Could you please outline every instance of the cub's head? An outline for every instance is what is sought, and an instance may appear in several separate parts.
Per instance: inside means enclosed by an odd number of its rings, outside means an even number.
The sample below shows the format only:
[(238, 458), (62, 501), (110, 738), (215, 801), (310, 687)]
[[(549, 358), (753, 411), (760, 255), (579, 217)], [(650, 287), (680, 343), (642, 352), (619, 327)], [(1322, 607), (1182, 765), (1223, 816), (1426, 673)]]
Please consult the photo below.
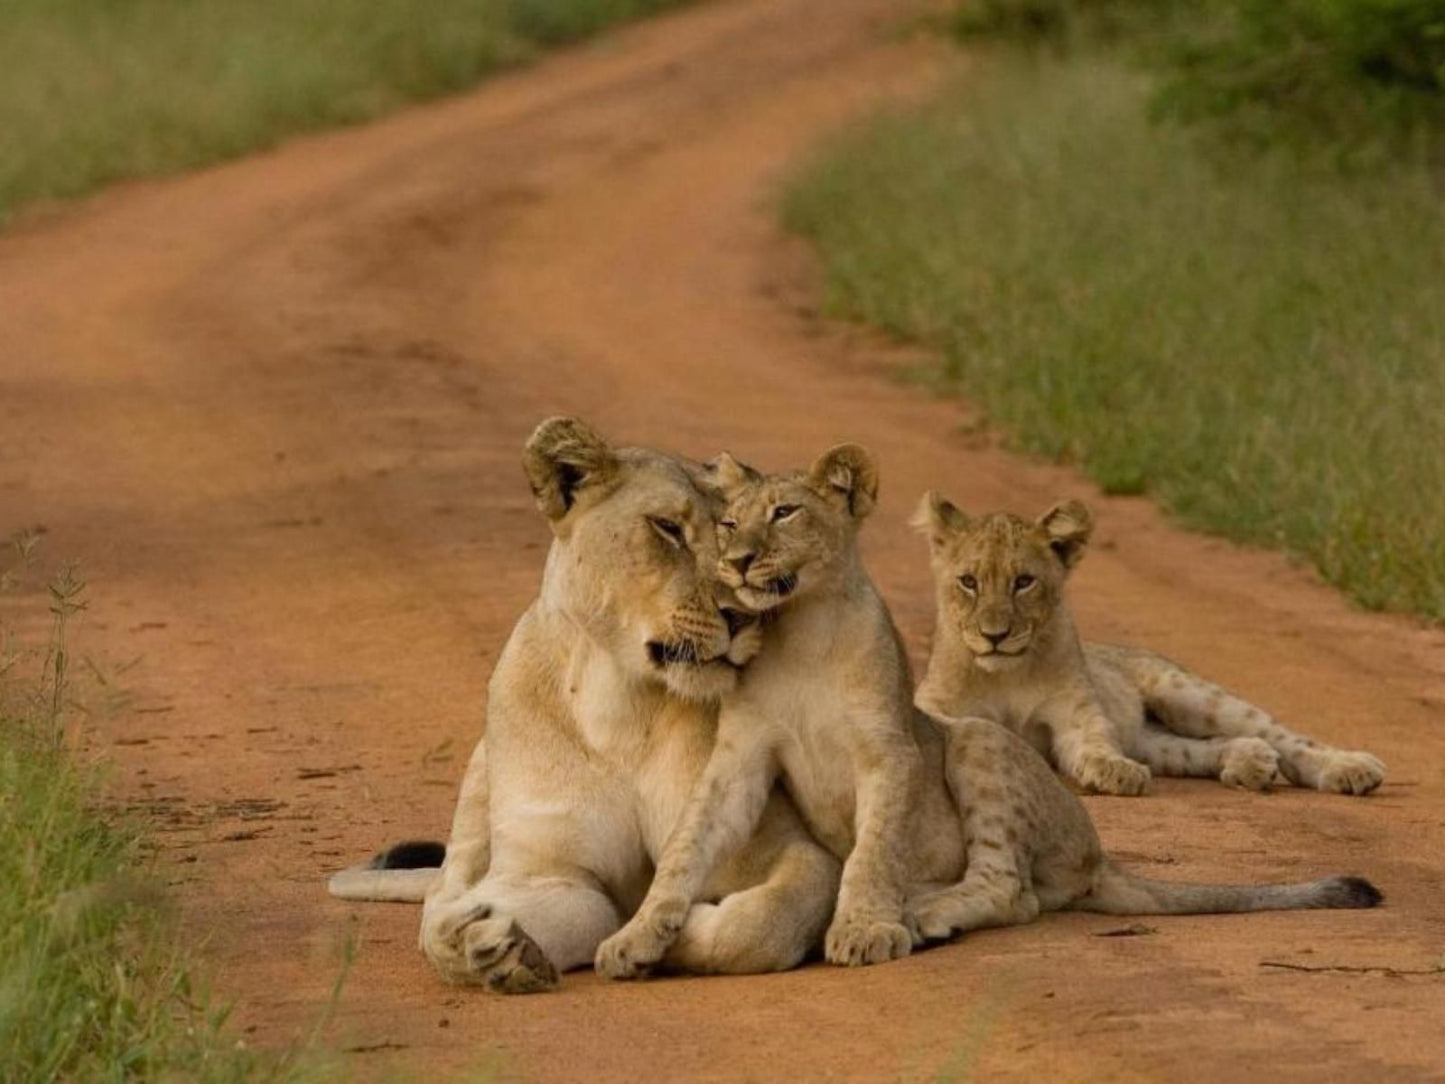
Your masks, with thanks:
[(733, 613), (720, 606), (714, 575), (718, 559), (716, 536), (717, 494), (699, 483), (701, 468), (682, 459), (646, 449), (613, 447), (579, 419), (563, 417), (543, 421), (526, 444), (523, 463), (539, 509), (548, 518), (555, 536), (542, 586), (542, 602), (565, 613), (593, 640), (607, 650), (623, 670), (643, 679), (662, 681), (674, 694), (694, 700), (716, 699), (734, 686), (738, 669), (731, 660)]
[(728, 501), (718, 526), (720, 558), (716, 568), (718, 578), (733, 590), (738, 600), (752, 611), (762, 612), (835, 582), (856, 554), (856, 529), (876, 504), (878, 473), (873, 457), (861, 446), (845, 443), (826, 452), (807, 471), (765, 476), (724, 453), (708, 465), (710, 476)]
[(1092, 529), (1092, 515), (1083, 503), (1073, 499), (1056, 505), (1034, 522), (1002, 511), (972, 518), (936, 493), (926, 494), (912, 523), (929, 539), (940, 626), (957, 634), (982, 670), (999, 671), (1018, 664), (1046, 637), (1051, 621), (1062, 606), (1064, 584), (1068, 571), (1080, 560)]

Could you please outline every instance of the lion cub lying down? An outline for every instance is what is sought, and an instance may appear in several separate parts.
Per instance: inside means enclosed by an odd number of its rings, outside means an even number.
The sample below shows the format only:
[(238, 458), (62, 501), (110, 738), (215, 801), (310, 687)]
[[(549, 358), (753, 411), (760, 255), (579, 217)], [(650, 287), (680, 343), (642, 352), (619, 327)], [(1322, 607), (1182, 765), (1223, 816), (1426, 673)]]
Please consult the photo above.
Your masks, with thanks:
[(714, 750), (663, 852), (651, 889), (634, 918), (599, 947), (595, 967), (609, 978), (631, 978), (663, 960), (713, 867), (750, 837), (775, 780), (781, 777), (816, 838), (845, 862), (837, 907), (826, 937), (825, 956), (834, 964), (870, 964), (906, 955), (916, 941), (944, 938), (973, 928), (1029, 922), (1042, 911), (1068, 908), (1122, 914), (1211, 912), (1308, 907), (1370, 907), (1382, 897), (1366, 880), (1337, 877), (1300, 885), (1224, 887), (1165, 883), (1128, 874), (1105, 859), (1084, 806), (1022, 740), (982, 718), (952, 720), (943, 728), (913, 707), (907, 659), (888, 610), (861, 564), (856, 529), (876, 502), (877, 472), (869, 453), (854, 444), (826, 452), (807, 472), (764, 476), (724, 455), (715, 462), (715, 475), (730, 503), (720, 526), (720, 577), (746, 607), (764, 614), (759, 655), (749, 662), (736, 689), (725, 695)]
[(932, 654), (915, 702), (933, 714), (985, 716), (1031, 739), (1070, 779), (1089, 789), (1112, 794), (1140, 794), (1155, 772), (1170, 776), (1208, 776), (1249, 789), (1266, 789), (1283, 776), (1293, 783), (1348, 794), (1367, 794), (1382, 783), (1385, 765), (1370, 753), (1336, 750), (1289, 731), (1257, 708), (1147, 650), (1080, 642), (1063, 597), (1066, 574), (1079, 562), (1093, 527), (1090, 512), (1079, 500), (1060, 503), (1033, 523), (1005, 512), (971, 518), (938, 494), (928, 493), (913, 521), (929, 539), (939, 617)]

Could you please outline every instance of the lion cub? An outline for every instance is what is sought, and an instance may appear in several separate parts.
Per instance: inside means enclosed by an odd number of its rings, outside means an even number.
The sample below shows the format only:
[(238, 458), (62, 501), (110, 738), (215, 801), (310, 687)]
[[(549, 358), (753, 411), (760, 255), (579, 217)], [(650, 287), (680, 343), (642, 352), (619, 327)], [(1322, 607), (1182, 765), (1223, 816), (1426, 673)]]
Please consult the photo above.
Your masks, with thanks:
[(1290, 782), (1348, 794), (1367, 794), (1382, 783), (1385, 765), (1370, 753), (1336, 750), (1289, 731), (1261, 710), (1149, 651), (1080, 641), (1064, 600), (1065, 577), (1081, 558), (1093, 527), (1089, 509), (1077, 500), (1062, 502), (1033, 522), (1004, 512), (971, 517), (934, 492), (926, 495), (913, 522), (928, 538), (937, 595), (938, 618), (933, 651), (915, 702), (933, 714), (985, 716), (1029, 737), (1072, 781), (1098, 792), (1133, 795), (1145, 791), (1153, 772), (1171, 776), (1206, 776), (1249, 789), (1267, 789), (1283, 775)]
[(833, 963), (862, 965), (904, 956), (917, 943), (981, 927), (1029, 922), (1041, 912), (1068, 908), (1126, 915), (1374, 905), (1381, 896), (1357, 878), (1332, 878), (1300, 886), (1202, 886), (1151, 881), (1121, 870), (1103, 857), (1094, 828), (1081, 802), (1022, 739), (986, 719), (952, 719), (942, 726), (913, 706), (907, 657), (886, 606), (861, 565), (856, 530), (876, 501), (877, 469), (865, 449), (845, 444), (823, 455), (808, 472), (764, 476), (724, 455), (714, 462), (714, 475), (730, 501), (719, 528), (724, 546), (718, 574), (745, 607), (763, 614), (758, 655), (748, 662), (736, 690), (725, 696), (712, 755), (665, 847), (647, 897), (630, 922), (598, 948), (595, 967), (608, 978), (636, 977), (663, 959), (714, 864), (748, 839), (774, 781), (781, 777), (817, 840), (845, 862), (839, 898), (824, 951)]

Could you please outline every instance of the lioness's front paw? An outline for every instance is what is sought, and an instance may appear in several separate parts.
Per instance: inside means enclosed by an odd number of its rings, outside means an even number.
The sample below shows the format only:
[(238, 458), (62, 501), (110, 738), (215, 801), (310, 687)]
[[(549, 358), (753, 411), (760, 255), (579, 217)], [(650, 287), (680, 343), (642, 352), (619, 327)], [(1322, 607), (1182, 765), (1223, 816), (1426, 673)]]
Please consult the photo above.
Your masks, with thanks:
[(1078, 783), (1087, 789), (1102, 794), (1132, 796), (1143, 794), (1148, 790), (1152, 776), (1147, 766), (1124, 757), (1099, 755), (1089, 757), (1083, 760), (1076, 778)]
[(501, 917), (474, 922), (465, 928), (463, 935), (467, 965), (465, 981), (486, 986), (493, 991), (508, 994), (521, 994), (541, 992), (555, 987), (559, 981), (558, 973), (541, 949), (513, 919)]
[(1318, 790), (1362, 796), (1380, 787), (1385, 775), (1385, 764), (1373, 755), (1362, 752), (1339, 752), (1332, 755), (1330, 763), (1321, 771), (1317, 785)]
[(908, 927), (899, 922), (877, 919), (866, 915), (840, 916), (836, 917), (827, 932), (825, 943), (825, 957), (829, 963), (844, 966), (862, 966), (885, 962), (909, 955), (914, 942)]
[(646, 975), (663, 957), (676, 938), (682, 925), (681, 916), (668, 912), (646, 917), (641, 911), (619, 931), (602, 942), (595, 955), (594, 968), (603, 977), (611, 979), (631, 979)]

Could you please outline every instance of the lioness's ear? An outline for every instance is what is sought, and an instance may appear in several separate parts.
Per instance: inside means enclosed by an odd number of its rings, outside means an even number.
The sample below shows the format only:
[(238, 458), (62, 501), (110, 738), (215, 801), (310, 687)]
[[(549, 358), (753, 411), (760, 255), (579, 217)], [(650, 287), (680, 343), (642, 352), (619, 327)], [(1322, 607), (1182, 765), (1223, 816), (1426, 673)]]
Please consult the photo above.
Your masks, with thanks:
[(1092, 516), (1088, 508), (1083, 502), (1071, 499), (1057, 504), (1046, 512), (1037, 522), (1048, 537), (1049, 544), (1066, 568), (1072, 568), (1081, 558), (1093, 527)]
[(723, 452), (705, 464), (708, 480), (725, 495), (729, 495), (745, 485), (761, 480), (761, 474), (753, 468), (741, 462), (727, 452)]
[(523, 465), (539, 509), (551, 520), (561, 519), (572, 507), (580, 491), (606, 481), (617, 469), (616, 457), (607, 442), (580, 419), (565, 416), (549, 418), (540, 424), (526, 443), (523, 456)]
[(830, 449), (814, 463), (809, 472), (809, 485), (823, 496), (841, 501), (853, 517), (861, 519), (870, 513), (876, 502), (878, 486), (878, 471), (875, 461), (866, 449), (856, 444), (843, 444)]
[(931, 548), (939, 548), (953, 535), (967, 528), (971, 520), (964, 512), (937, 492), (930, 490), (925, 493), (909, 523), (927, 538)]

